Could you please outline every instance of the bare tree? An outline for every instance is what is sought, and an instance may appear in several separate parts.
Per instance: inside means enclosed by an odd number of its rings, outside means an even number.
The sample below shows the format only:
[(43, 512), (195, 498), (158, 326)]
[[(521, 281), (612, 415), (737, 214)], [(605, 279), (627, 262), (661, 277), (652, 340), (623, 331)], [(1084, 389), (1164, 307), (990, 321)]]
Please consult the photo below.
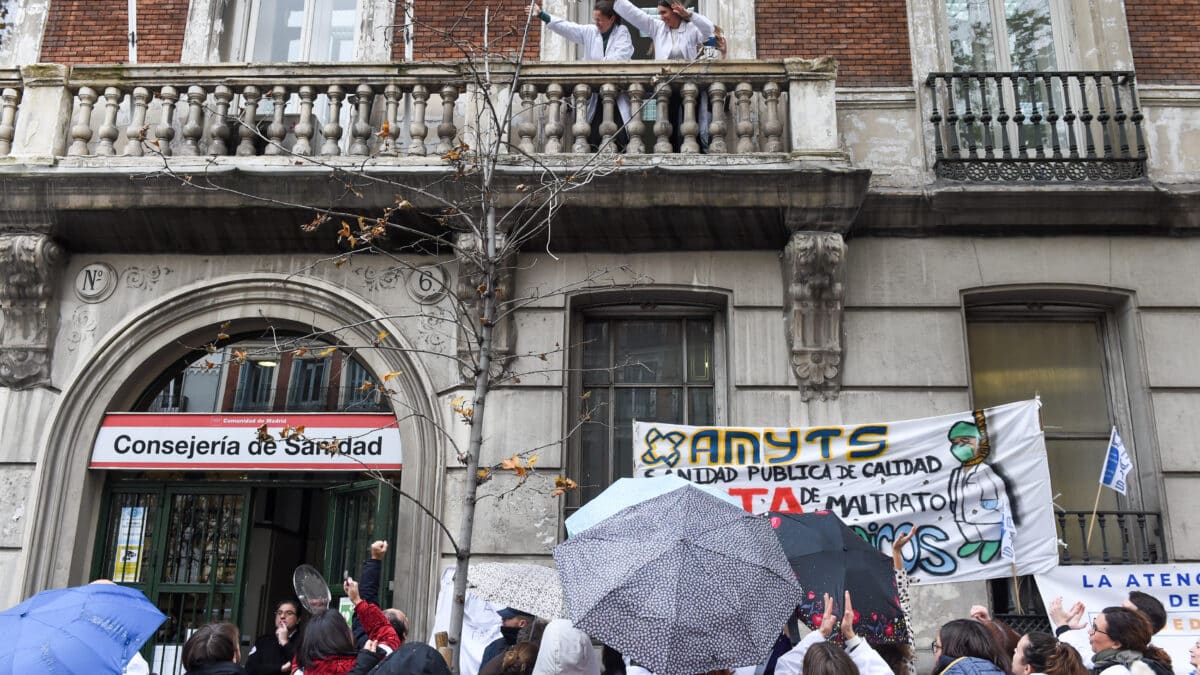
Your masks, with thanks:
[[(396, 200), (377, 214), (364, 215), (334, 203), (318, 206), (245, 191), (213, 172), (179, 173), (165, 157), (159, 173), (171, 176), (194, 189), (219, 191), (281, 207), (310, 210), (312, 217), (302, 228), (310, 233), (334, 229), (343, 251), (316, 263), (341, 265), (368, 253), (389, 256), (397, 268), (419, 273), (423, 270), (383, 243), (397, 238), (407, 242), (398, 252), (453, 252), (458, 271), (456, 280), (445, 288), (453, 310), (448, 314), (421, 314), (457, 334), (458, 349), (452, 353), (428, 352), (454, 360), (472, 394), (452, 402), (454, 414), (470, 427), (467, 446), (454, 448), (468, 478), (460, 495), (461, 517), (456, 534), (427, 506), (400, 491), (435, 522), (454, 549), (457, 565), (449, 633), (457, 672), (479, 488), (498, 471), (517, 473), (519, 487), (533, 474), (537, 450), (564, 442), (565, 438), (549, 439), (490, 466), (480, 465), (489, 393), (498, 383), (515, 382), (535, 371), (513, 369), (515, 357), (530, 356), (547, 363), (549, 352), (522, 355), (514, 353), (515, 337), (510, 324), (515, 313), (531, 303), (580, 288), (642, 284), (648, 281), (629, 270), (596, 269), (565, 285), (522, 297), (513, 292), (518, 252), (544, 240), (566, 196), (619, 169), (622, 159), (615, 151), (617, 128), (604, 129), (600, 147), (573, 154), (567, 162), (550, 162), (511, 140), (521, 116), (547, 114), (543, 104), (518, 110), (517, 99), (534, 16), (526, 9), (497, 18), (490, 8), (469, 1), (449, 27), (424, 26), (459, 53), (470, 121), (459, 143), (441, 155), (452, 169), (432, 183), (416, 184), (287, 148), (238, 115), (228, 114), (229, 120), (300, 164), (325, 168), (347, 198), (381, 185), (396, 191)], [(270, 350), (308, 352), (312, 340), (331, 336), (315, 334), (274, 339)], [(501, 165), (521, 167), (528, 180), (510, 188), (499, 181)], [(577, 487), (575, 480), (557, 475), (546, 487), (556, 496)], [(461, 28), (482, 16), (482, 40), (463, 39)], [(360, 388), (392, 396), (388, 373)], [(348, 349), (388, 349), (386, 332), (371, 345), (341, 345)], [(668, 85), (694, 65), (695, 61), (673, 72), (665, 72), (659, 84)], [(455, 437), (436, 420), (428, 420), (452, 446)], [(378, 134), (381, 148), (391, 141), (386, 122)], [(215, 353), (229, 336), (221, 333), (207, 348)], [(276, 432), (288, 437), (303, 436), (304, 430), (288, 428)], [(234, 349), (232, 358), (244, 361), (250, 354)], [(421, 415), (414, 409), (403, 409), (400, 415)], [(585, 401), (583, 421), (592, 418)], [(327, 447), (336, 452), (336, 444), (326, 440)]]

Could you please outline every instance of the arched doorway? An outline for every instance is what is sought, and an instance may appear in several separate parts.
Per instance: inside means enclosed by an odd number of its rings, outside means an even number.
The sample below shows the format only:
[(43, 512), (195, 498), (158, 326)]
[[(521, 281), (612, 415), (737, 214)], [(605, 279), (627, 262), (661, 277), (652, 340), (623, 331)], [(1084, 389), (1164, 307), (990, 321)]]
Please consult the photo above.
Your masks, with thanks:
[[(87, 582), (90, 577), (132, 572), (144, 583), (139, 569), (117, 568), (114, 558), (123, 519), (151, 518), (148, 499), (155, 501), (156, 540), (140, 542), (153, 548), (156, 560), (144, 559), (160, 587), (169, 593), (204, 592), (204, 599), (171, 596), (177, 607), (202, 605), (210, 619), (237, 619), (251, 635), (259, 616), (246, 617), (242, 609), (252, 604), (260, 617), (274, 589), (267, 580), (254, 603), (248, 602), (247, 585), (254, 586), (253, 575), (247, 575), (252, 525), (274, 499), (277, 514), (281, 497), (303, 504), (320, 494), (321, 510), (293, 520), (292, 530), (302, 558), (313, 555), (314, 542), (328, 538), (339, 516), (344, 524), (358, 520), (367, 504), (354, 471), (318, 476), (288, 470), (260, 475), (148, 471), (133, 476), (109, 469), (88, 468), (97, 435), (108, 413), (160, 409), (176, 378), (172, 364), (195, 364), (193, 348), (211, 343), (220, 332), (238, 338), (270, 332), (341, 344), (370, 346), (386, 330), (392, 348), (339, 351), (341, 377), (358, 370), (376, 377), (388, 372), (399, 409), (392, 415), (404, 450), (400, 489), (436, 512), (440, 510), (442, 465), (436, 429), (432, 426), (434, 397), (420, 364), (412, 359), (396, 329), (381, 311), (342, 289), (317, 280), (262, 274), (214, 281), (179, 290), (113, 329), (65, 388), (46, 438), (45, 458), (35, 474), (36, 506), (41, 526), (30, 531), (24, 592)], [(383, 522), (394, 515), (395, 526), (382, 525), (382, 532), (404, 537), (392, 566), (396, 586), (381, 593), (383, 602), (411, 606), (418, 631), (429, 597), (438, 544), (434, 523), (403, 500), (381, 506), (378, 493), (371, 502)], [(237, 551), (223, 557), (219, 550), (193, 563), (194, 553), (167, 555), (168, 543), (204, 520), (225, 528), (213, 541), (238, 542)], [(311, 386), (298, 389), (292, 403), (309, 404), (323, 391), (329, 401), (328, 376), (319, 367), (293, 360), (292, 371)], [(331, 569), (348, 567), (333, 548), (320, 551), (321, 564)], [(242, 375), (225, 374), (236, 403)], [(361, 538), (377, 536), (376, 522), (369, 530), (354, 533)], [(336, 408), (345, 406), (345, 389), (338, 390)], [(272, 565), (269, 554), (260, 580), (265, 580)], [(187, 587), (191, 583), (208, 584), (208, 589)]]

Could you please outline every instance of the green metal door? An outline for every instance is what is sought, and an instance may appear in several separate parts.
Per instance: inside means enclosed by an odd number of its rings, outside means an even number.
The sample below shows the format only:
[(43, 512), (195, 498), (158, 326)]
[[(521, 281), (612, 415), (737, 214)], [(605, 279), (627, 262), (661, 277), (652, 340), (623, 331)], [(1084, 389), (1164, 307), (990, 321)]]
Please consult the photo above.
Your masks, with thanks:
[(334, 599), (343, 597), (342, 581), (347, 574), (357, 579), (361, 573), (362, 562), (369, 557), (370, 545), (377, 540), (388, 540), (389, 552), (383, 562), (378, 601), (385, 608), (388, 604), (394, 545), (396, 499), (393, 488), (387, 483), (377, 480), (369, 480), (328, 489), (329, 499), (324, 568), (323, 572)]
[(105, 512), (104, 538), (98, 542), (95, 575), (140, 589), (169, 617), (143, 651), (154, 672), (163, 675), (180, 674), (179, 650), (194, 628), (215, 621), (238, 623), (241, 610), (242, 574), (248, 541), (250, 496), (248, 488), (200, 487), (176, 487), (150, 484), (112, 489)]

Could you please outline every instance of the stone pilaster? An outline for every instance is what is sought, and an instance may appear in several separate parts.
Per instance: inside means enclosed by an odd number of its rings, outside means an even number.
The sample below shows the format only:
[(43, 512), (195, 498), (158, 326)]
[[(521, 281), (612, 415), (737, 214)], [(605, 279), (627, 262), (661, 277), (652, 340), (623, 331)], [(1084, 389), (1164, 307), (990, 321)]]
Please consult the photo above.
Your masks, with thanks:
[(52, 338), (54, 323), (51, 316), (59, 269), (65, 257), (63, 249), (47, 235), (32, 233), (0, 233), (0, 386), (21, 389), (47, 384), (49, 380)]
[(793, 233), (784, 251), (785, 297), (786, 321), (792, 368), (799, 382), (803, 400), (836, 398), (839, 394), (842, 356), (842, 321), (846, 248), (842, 235), (828, 232), (801, 231)]

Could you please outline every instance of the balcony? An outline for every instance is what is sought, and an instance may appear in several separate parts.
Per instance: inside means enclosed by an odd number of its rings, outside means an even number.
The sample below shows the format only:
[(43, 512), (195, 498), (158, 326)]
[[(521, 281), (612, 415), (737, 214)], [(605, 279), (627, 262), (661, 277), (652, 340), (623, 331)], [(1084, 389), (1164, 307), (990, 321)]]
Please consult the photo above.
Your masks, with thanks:
[(1145, 177), (1147, 155), (1135, 79), (1133, 72), (985, 72), (931, 73), (926, 80), (937, 176), (954, 181), (991, 182), (1045, 182), (1128, 181)]
[[(0, 208), (0, 222), (50, 214), (56, 234), (86, 250), (131, 252), (329, 252), (329, 244), (295, 234), (313, 215), (293, 205), (340, 200), (340, 207), (372, 218), (394, 202), (401, 186), (431, 186), (432, 193), (405, 192), (415, 209), (399, 216), (418, 229), (438, 227), (430, 213), (464, 197), (463, 166), (462, 155), (476, 147), (498, 147), (494, 192), (502, 209), (522, 202), (522, 187), (544, 180), (547, 170), (562, 179), (587, 169), (592, 180), (564, 203), (550, 243), (557, 251), (743, 248), (782, 248), (792, 230), (846, 230), (865, 197), (870, 171), (851, 167), (839, 147), (835, 98), (836, 64), (829, 59), (771, 61), (556, 63), (494, 66), (486, 82), (461, 63), (88, 66), (35, 65), (0, 71), (0, 175), (11, 180)], [(612, 143), (622, 99), (634, 110), (623, 149)], [(682, 100), (682, 123), (676, 130), (667, 113), (672, 92)], [(488, 103), (499, 111), (512, 110), (511, 122), (500, 129), (486, 109)], [(593, 131), (585, 112), (594, 94), (601, 113)], [(111, 212), (130, 209), (134, 215), (117, 224)], [(588, 142), (594, 130), (602, 148), (596, 154)], [(234, 189), (203, 190), (199, 183)]]

